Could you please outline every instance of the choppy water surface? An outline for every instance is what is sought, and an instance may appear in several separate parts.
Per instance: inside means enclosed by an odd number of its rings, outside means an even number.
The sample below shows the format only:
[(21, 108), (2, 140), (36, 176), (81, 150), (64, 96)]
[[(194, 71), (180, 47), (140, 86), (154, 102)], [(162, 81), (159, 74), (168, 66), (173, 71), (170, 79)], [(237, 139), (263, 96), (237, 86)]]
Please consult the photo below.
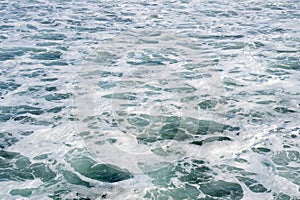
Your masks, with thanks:
[(298, 0), (270, 1), (205, 1), (103, 1), (89, 0), (71, 1), (1, 0), (0, 5), (0, 126), (0, 199), (7, 199), (188, 199), (269, 199), (284, 200), (300, 198), (300, 53), (300, 5)]

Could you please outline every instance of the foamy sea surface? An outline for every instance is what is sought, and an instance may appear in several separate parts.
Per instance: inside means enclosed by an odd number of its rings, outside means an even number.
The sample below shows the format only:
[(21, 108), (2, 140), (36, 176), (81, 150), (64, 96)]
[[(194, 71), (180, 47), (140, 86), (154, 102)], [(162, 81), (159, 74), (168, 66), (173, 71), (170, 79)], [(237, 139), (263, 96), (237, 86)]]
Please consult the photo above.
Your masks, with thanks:
[(230, 1), (198, 0), (164, 1), (78, 0), (0, 0), (0, 199), (6, 200), (25, 199), (81, 199), (129, 199), (181, 200), (186, 199), (219, 200), (257, 200), (261, 199), (290, 200), (300, 199), (300, 2), (296, 0), (254, 0)]

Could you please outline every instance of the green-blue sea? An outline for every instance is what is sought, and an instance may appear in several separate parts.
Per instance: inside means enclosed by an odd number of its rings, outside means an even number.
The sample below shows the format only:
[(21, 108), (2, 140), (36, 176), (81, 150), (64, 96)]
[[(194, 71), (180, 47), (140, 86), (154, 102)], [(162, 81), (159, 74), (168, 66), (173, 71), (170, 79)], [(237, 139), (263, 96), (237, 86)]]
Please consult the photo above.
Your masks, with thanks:
[(0, 0), (0, 200), (7, 200), (170, 200), (300, 200), (300, 0), (294, 0), (145, 0)]

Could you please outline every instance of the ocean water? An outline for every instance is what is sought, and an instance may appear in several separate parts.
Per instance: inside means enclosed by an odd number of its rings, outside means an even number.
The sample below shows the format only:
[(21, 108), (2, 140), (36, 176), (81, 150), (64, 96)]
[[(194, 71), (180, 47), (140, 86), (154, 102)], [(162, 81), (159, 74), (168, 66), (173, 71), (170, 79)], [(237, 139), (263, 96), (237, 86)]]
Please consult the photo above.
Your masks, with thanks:
[(210, 0), (174, 1), (170, 0), (156, 1), (135, 0), (129, 1), (109, 0), (0, 0), (0, 199), (6, 200), (23, 199), (81, 199), (129, 199), (181, 200), (186, 199), (223, 200), (249, 200), (256, 199), (293, 200), (300, 199), (300, 7), (299, 0), (241, 0), (218, 1)]

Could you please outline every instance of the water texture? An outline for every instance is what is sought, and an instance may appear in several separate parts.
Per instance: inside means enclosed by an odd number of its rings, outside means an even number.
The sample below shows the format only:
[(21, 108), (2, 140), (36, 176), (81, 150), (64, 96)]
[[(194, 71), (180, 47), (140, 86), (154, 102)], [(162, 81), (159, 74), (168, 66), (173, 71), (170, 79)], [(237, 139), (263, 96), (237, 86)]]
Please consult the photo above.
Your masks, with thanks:
[(199, 199), (208, 200), (241, 199), (245, 200), (258, 199), (291, 200), (300, 199), (300, 4), (298, 0), (234, 1), (193, 0), (189, 1), (149, 1), (49, 0), (45, 1), (31, 0), (1, 0), (0, 6), (0, 199), (10, 200), (19, 199), (149, 199), (166, 200)]

